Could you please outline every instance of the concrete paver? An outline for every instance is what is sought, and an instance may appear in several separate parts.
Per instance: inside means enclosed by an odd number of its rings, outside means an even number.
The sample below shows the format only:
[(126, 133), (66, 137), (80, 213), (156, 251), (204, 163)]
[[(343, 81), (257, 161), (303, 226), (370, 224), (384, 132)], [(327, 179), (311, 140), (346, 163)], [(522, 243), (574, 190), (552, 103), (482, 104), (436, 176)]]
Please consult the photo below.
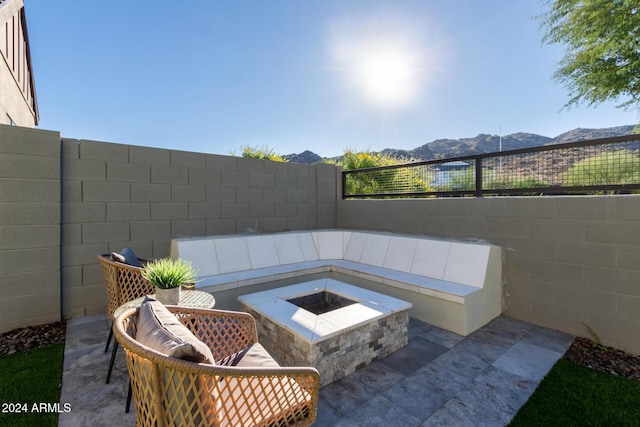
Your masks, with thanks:
[[(374, 362), (350, 375), (321, 389), (316, 426), (502, 426), (509, 422), (534, 391), (541, 380), (571, 344), (573, 336), (502, 316), (465, 338), (412, 318), (409, 325), (409, 345), (384, 359)], [(105, 316), (92, 316), (68, 321), (61, 395), (61, 403), (71, 403), (71, 412), (59, 414), (59, 426), (122, 426), (135, 424), (135, 411), (124, 413), (129, 374), (120, 348), (109, 385), (105, 383), (110, 352), (104, 352), (109, 323)]]

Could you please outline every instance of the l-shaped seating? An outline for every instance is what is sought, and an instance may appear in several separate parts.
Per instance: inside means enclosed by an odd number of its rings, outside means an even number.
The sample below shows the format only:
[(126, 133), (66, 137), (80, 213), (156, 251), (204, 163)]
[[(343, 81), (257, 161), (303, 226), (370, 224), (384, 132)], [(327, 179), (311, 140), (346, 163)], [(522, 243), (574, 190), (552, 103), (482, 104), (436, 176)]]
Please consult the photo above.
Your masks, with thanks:
[(377, 291), (410, 301), (413, 305), (410, 316), (465, 336), (486, 324), (502, 312), (502, 263), (500, 247), (479, 242), (437, 240), (420, 236), (364, 231), (336, 230), (314, 230), (277, 233), (215, 236), (173, 239), (171, 245), (171, 257), (186, 259), (198, 269), (199, 275), (196, 287), (212, 293), (309, 274), (333, 271), (366, 279), (378, 286)]

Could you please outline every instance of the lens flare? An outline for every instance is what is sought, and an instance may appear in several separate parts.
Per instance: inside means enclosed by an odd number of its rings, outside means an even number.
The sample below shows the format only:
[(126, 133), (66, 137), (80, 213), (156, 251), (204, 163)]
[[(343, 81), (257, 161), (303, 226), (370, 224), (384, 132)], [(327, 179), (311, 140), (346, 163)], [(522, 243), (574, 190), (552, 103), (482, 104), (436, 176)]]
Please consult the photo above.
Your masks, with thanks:
[(391, 14), (376, 13), (368, 17), (337, 20), (331, 27), (329, 45), (336, 69), (346, 77), (343, 82), (349, 90), (368, 105), (377, 109), (396, 111), (413, 105), (422, 95), (428, 73), (434, 58), (432, 58), (433, 44), (426, 50), (425, 45), (431, 38), (422, 36), (424, 29), (415, 25), (411, 19), (396, 17)]
[(375, 105), (383, 107), (397, 108), (411, 103), (418, 90), (417, 77), (417, 70), (411, 55), (400, 47), (384, 46), (386, 47), (369, 47), (364, 50), (355, 61), (353, 71), (356, 83), (366, 98)]

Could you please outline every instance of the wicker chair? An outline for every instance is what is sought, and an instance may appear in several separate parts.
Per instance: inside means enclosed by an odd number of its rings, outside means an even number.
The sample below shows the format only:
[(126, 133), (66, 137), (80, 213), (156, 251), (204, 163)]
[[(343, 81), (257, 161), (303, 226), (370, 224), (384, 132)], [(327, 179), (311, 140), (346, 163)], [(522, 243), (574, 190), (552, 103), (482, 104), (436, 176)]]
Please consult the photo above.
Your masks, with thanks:
[[(153, 285), (142, 277), (141, 272), (141, 268), (114, 261), (110, 259), (110, 254), (102, 254), (97, 256), (102, 265), (107, 297), (107, 309), (106, 313), (112, 324), (115, 319), (114, 314), (117, 308), (121, 305), (135, 299), (155, 292)], [(107, 375), (106, 383), (109, 383), (111, 374), (117, 351), (117, 341), (113, 348)], [(111, 327), (105, 348), (105, 352), (107, 352), (113, 335), (113, 328)], [(146, 264), (150, 260), (139, 258), (138, 259), (142, 265)]]
[[(309, 367), (242, 367), (192, 362), (167, 356), (140, 343), (135, 339), (137, 318), (139, 309), (131, 309), (117, 317), (114, 326), (115, 337), (124, 348), (132, 385), (138, 426), (185, 425), (194, 426), (307, 426), (315, 422), (319, 391), (320, 377), (316, 369)], [(166, 307), (201, 341), (209, 346), (216, 361), (220, 361), (245, 349), (257, 342), (257, 332), (254, 318), (246, 313), (209, 309), (198, 309), (173, 306)]]

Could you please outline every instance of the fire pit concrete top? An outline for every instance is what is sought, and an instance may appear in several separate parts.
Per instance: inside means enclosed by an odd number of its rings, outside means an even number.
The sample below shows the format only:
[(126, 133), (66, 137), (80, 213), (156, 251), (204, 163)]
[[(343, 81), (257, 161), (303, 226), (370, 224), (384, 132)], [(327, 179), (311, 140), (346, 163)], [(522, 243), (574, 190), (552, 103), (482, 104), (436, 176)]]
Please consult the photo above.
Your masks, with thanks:
[[(245, 295), (238, 298), (240, 302), (308, 341), (313, 343), (324, 340), (344, 331), (390, 314), (410, 309), (412, 304), (406, 301), (354, 286), (337, 280), (327, 278), (304, 282), (297, 284)], [(329, 292), (356, 301), (356, 303), (318, 315), (312, 313), (287, 301), (287, 300), (324, 291)]]

